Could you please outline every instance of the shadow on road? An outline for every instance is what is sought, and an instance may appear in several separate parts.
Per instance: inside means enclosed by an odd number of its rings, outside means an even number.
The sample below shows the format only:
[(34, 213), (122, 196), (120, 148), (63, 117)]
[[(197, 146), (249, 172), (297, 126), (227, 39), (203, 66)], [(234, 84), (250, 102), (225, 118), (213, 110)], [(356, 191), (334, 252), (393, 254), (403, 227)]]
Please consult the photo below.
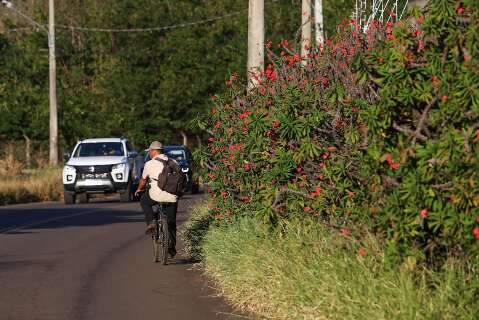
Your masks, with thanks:
[(63, 208), (17, 208), (6, 210), (0, 210), (0, 234), (15, 234), (30, 233), (36, 229), (49, 229), (69, 227), (83, 227), (98, 226), (122, 223), (127, 223), (144, 222), (143, 212), (133, 210), (113, 208), (97, 208), (93, 205), (75, 208), (73, 207), (67, 209)]

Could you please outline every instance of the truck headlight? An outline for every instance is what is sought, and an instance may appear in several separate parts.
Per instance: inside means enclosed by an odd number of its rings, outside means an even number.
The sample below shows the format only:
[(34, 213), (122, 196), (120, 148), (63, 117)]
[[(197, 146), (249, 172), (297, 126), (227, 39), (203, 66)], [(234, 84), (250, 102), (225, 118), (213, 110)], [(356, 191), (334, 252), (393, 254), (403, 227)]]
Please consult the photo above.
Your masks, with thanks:
[(76, 173), (76, 169), (73, 166), (67, 165), (64, 168), (64, 174), (67, 175), (71, 175)]
[(126, 163), (118, 163), (120, 164), (113, 165), (112, 170), (124, 171), (126, 168)]

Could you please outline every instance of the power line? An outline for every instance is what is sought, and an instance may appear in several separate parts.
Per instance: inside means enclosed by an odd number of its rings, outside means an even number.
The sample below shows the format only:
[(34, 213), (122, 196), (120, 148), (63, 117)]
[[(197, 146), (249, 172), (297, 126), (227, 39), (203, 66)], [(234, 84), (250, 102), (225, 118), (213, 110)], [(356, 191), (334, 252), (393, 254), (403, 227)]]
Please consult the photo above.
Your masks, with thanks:
[[(242, 12), (234, 12), (224, 15), (220, 16), (197, 21), (178, 24), (166, 26), (145, 28), (101, 28), (83, 27), (77, 26), (59, 25), (55, 25), (55, 28), (69, 30), (74, 30), (84, 32), (97, 32), (120, 33), (132, 33), (151, 32), (155, 32), (174, 29), (181, 28), (203, 24), (221, 20), (238, 15)], [(10, 29), (9, 32), (14, 32), (20, 29)]]

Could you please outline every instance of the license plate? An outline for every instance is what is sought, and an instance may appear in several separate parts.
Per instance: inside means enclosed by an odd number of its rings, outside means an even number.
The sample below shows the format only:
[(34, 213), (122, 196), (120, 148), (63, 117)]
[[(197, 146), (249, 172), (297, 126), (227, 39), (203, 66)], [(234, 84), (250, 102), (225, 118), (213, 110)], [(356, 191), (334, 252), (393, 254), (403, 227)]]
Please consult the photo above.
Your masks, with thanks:
[(85, 173), (83, 174), (82, 175), (82, 179), (108, 179), (108, 173)]

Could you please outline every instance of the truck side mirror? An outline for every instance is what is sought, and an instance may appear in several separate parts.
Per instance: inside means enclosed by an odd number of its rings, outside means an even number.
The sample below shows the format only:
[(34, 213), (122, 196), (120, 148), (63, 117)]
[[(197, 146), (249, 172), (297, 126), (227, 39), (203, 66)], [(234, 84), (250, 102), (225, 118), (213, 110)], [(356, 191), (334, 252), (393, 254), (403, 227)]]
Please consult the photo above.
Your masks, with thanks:
[(136, 158), (138, 156), (138, 152), (136, 151), (132, 151), (128, 152), (128, 157), (131, 158)]
[(67, 161), (69, 160), (71, 156), (70, 152), (64, 152), (63, 157), (64, 160)]

